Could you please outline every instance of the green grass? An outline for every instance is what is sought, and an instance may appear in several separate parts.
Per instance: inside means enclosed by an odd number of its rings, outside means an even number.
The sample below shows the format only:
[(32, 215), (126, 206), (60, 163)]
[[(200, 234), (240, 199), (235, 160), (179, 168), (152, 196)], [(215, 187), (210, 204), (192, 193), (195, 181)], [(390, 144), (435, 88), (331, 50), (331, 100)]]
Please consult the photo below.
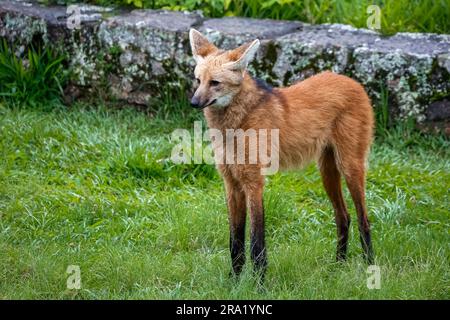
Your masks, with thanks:
[[(107, 5), (131, 6), (141, 8), (181, 10), (202, 10), (205, 15), (209, 17), (237, 16), (291, 20), (298, 20), (310, 23), (341, 23), (348, 24), (358, 27), (367, 28), (367, 20), (369, 16), (366, 9), (371, 5), (378, 5), (381, 9), (381, 32), (385, 34), (392, 34), (398, 32), (417, 32), (450, 33), (450, 2), (446, 0), (306, 0), (300, 1), (294, 0), (169, 0), (84, 0), (83, 2)], [(79, 0), (40, 0), (41, 2), (49, 4), (55, 3), (64, 4), (79, 2)]]
[[(278, 174), (269, 178), (265, 195), (269, 265), (265, 291), (257, 290), (248, 267), (240, 280), (229, 279), (228, 227), (222, 182), (212, 165), (173, 165), (165, 160), (171, 152), (170, 132), (177, 127), (191, 128), (193, 120), (202, 118), (184, 104), (166, 101), (160, 112), (153, 116), (127, 108), (115, 109), (79, 105), (47, 111), (0, 106), (0, 298), (77, 299), (229, 298), (344, 299), (362, 298), (373, 299), (450, 298), (449, 202), (450, 172), (449, 141), (442, 137), (428, 137), (399, 129), (390, 131), (377, 139), (371, 155), (367, 186), (367, 199), (372, 225), (376, 262), (381, 268), (381, 290), (368, 290), (366, 286), (366, 267), (362, 259), (356, 224), (352, 224), (348, 263), (334, 263), (335, 239), (334, 217), (314, 165), (303, 171)], [(80, 265), (82, 289), (77, 291), (66, 290), (67, 265)], [(352, 218), (356, 221), (354, 209), (350, 205)]]

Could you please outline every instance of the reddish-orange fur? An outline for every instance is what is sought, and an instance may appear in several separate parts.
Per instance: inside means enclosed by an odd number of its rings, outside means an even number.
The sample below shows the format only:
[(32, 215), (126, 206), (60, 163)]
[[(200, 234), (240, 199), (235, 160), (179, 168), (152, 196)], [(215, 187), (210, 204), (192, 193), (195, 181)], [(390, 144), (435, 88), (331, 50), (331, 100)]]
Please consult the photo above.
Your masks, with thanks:
[[(365, 203), (365, 185), (366, 161), (372, 140), (374, 123), (371, 103), (363, 87), (357, 82), (345, 76), (329, 72), (324, 72), (286, 88), (275, 88), (267, 90), (258, 85), (245, 70), (241, 70), (243, 75), (241, 81), (237, 83), (224, 66), (228, 62), (236, 61), (243, 55), (249, 44), (228, 52), (220, 51), (209, 43), (201, 53), (202, 59), (196, 69), (196, 76), (200, 78), (200, 83), (206, 83), (214, 78), (220, 78), (222, 87), (220, 92), (206, 86), (198, 89), (196, 94), (201, 95), (205, 102), (209, 100), (208, 94), (215, 96), (230, 94), (232, 98), (228, 106), (221, 108), (209, 106), (203, 110), (209, 127), (225, 131), (225, 129), (279, 129), (279, 149), (280, 167), (285, 169), (302, 167), (312, 161), (317, 161), (325, 189), (333, 205), (338, 233), (337, 259), (345, 259), (350, 219), (341, 190), (341, 175), (345, 179), (357, 211), (362, 244), (366, 257), (370, 263), (372, 259), (370, 232)], [(266, 265), (264, 238), (264, 220), (263, 199), (264, 177), (261, 173), (259, 164), (220, 164), (218, 167), (224, 179), (226, 187), (230, 226), (230, 244), (234, 272), (239, 273), (245, 260), (244, 240), (246, 209), (249, 209), (252, 239), (252, 258), (256, 267), (264, 270)], [(194, 35), (200, 48), (204, 39)]]

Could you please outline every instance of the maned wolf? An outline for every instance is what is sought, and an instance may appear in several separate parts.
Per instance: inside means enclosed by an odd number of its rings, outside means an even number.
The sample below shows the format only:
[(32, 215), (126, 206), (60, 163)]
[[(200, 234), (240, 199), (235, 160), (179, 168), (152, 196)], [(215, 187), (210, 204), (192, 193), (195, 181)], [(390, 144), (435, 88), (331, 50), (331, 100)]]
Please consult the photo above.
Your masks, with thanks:
[[(366, 261), (372, 265), (373, 257), (370, 229), (365, 202), (365, 165), (372, 139), (374, 122), (371, 104), (363, 86), (348, 77), (330, 72), (324, 72), (286, 88), (271, 88), (252, 78), (246, 70), (248, 64), (253, 58), (260, 44), (259, 39), (229, 51), (220, 50), (196, 30), (190, 29), (190, 42), (193, 55), (196, 61), (195, 76), (198, 85), (191, 101), (192, 107), (203, 109), (209, 128), (219, 129), (225, 134), (226, 129), (279, 129), (279, 148), (270, 152), (278, 152), (281, 169), (300, 167), (313, 160), (317, 161), (325, 189), (334, 209), (337, 228), (337, 260), (344, 260), (346, 256), (350, 219), (341, 189), (341, 175), (343, 175), (356, 208), (361, 241)], [(263, 195), (264, 177), (261, 173), (262, 163), (251, 164), (218, 163), (218, 169), (223, 177), (226, 189), (230, 228), (230, 249), (234, 274), (239, 274), (245, 262), (245, 233), (246, 211), (249, 210), (251, 228), (251, 256), (255, 268), (263, 277), (267, 264), (265, 241)]]

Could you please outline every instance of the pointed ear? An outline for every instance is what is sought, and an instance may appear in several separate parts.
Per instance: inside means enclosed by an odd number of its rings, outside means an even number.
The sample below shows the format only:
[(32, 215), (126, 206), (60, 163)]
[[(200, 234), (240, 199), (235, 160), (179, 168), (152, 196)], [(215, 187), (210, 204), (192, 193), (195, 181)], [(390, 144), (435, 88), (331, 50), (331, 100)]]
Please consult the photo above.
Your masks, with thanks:
[(193, 56), (197, 63), (202, 60), (207, 56), (217, 51), (219, 49), (206, 39), (201, 33), (196, 30), (192, 28), (191, 27), (189, 34), (190, 43)]
[(232, 61), (223, 65), (232, 70), (245, 70), (250, 62), (252, 61), (260, 45), (260, 41), (257, 39), (252, 42), (244, 44), (237, 48), (233, 50), (229, 53), (229, 56)]

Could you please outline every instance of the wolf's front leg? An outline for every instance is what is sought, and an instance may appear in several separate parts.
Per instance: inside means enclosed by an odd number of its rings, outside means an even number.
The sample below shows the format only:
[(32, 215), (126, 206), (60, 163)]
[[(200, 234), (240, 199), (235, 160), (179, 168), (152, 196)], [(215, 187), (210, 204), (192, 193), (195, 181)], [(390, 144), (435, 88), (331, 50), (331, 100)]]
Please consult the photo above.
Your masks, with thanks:
[(224, 178), (227, 192), (227, 201), (230, 231), (230, 250), (232, 262), (232, 267), (234, 274), (239, 275), (241, 272), (246, 259), (245, 254), (245, 234), (246, 212), (246, 208), (245, 195), (237, 182), (230, 177), (228, 178)]
[(255, 270), (260, 275), (261, 283), (264, 279), (264, 277), (267, 266), (267, 260), (265, 244), (264, 210), (263, 201), (263, 184), (255, 184), (257, 185), (252, 185), (246, 188), (246, 193), (250, 215), (251, 231), (251, 256)]

